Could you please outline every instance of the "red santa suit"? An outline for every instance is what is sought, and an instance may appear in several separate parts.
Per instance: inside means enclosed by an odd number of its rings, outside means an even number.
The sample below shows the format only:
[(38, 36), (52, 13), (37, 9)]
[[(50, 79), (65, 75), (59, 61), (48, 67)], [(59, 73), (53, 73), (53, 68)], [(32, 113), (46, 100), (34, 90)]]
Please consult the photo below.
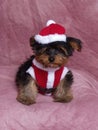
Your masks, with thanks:
[(46, 68), (41, 64), (34, 59), (32, 62), (32, 65), (26, 72), (30, 74), (35, 81), (36, 79), (37, 86), (38, 86), (44, 90), (54, 89), (58, 86), (59, 82), (63, 79), (69, 70), (68, 69), (68, 68), (63, 66), (59, 68)]

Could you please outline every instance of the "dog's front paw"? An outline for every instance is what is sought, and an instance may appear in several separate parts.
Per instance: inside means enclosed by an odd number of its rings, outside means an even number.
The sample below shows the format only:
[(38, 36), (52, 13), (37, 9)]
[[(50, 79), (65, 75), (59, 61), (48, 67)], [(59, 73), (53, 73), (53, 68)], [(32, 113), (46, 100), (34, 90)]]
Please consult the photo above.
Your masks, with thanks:
[(54, 98), (55, 103), (56, 102), (67, 103), (71, 101), (72, 101), (73, 97), (74, 96), (67, 96), (64, 98)]
[(65, 100), (61, 100), (66, 103), (67, 103), (71, 101), (72, 101), (73, 97), (73, 95), (65, 95), (67, 96), (63, 99)]
[(71, 101), (72, 101), (73, 97), (73, 93), (72, 95), (71, 91), (66, 92), (68, 93), (61, 95), (63, 94), (58, 93), (54, 94), (53, 97), (55, 102), (58, 102), (67, 103)]
[(23, 104), (28, 105), (30, 105), (36, 103), (34, 99), (35, 98), (33, 98), (26, 96), (22, 95), (18, 95), (16, 99)]

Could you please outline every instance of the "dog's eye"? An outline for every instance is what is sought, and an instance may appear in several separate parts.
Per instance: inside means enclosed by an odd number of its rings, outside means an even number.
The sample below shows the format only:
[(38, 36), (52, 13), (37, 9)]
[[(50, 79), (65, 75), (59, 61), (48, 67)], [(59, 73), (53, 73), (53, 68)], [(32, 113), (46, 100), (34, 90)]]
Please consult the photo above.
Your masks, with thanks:
[(39, 48), (41, 49), (37, 49), (36, 51), (38, 54), (42, 54), (45, 53), (46, 49), (47, 48)]
[(66, 50), (62, 49), (63, 48), (58, 48), (59, 53), (64, 54), (62, 55), (67, 56), (68, 55)]

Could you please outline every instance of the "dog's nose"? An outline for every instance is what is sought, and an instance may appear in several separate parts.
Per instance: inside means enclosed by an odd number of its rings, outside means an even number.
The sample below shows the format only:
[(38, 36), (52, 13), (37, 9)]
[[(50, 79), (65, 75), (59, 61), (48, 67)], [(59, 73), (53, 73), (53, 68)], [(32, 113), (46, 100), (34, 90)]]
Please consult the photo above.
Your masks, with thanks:
[(52, 62), (55, 60), (54, 57), (49, 57), (49, 61)]

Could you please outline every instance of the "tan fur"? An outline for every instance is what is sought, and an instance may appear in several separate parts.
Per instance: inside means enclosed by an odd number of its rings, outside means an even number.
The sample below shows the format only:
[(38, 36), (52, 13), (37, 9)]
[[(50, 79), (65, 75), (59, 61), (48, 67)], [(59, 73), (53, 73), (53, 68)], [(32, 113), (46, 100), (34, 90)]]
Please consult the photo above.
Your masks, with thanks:
[(77, 42), (70, 42), (70, 44), (72, 47), (73, 48), (78, 51), (81, 51), (81, 48), (75, 43)]
[(36, 102), (36, 99), (38, 91), (34, 80), (32, 79), (31, 79), (28, 85), (24, 86), (20, 86), (19, 88), (18, 97), (17, 95), (17, 100), (22, 103), (25, 104), (29, 105), (32, 104)]
[[(68, 58), (66, 57), (61, 56), (63, 55), (57, 54), (55, 57), (55, 59), (53, 63), (50, 63), (48, 59), (50, 57), (48, 56), (43, 53), (44, 54), (40, 54), (40, 56), (36, 56), (36, 60), (40, 63), (44, 65), (45, 67), (55, 67), (53, 68), (59, 67), (66, 64), (68, 62)], [(53, 66), (51, 66), (51, 65), (52, 65)]]
[(54, 101), (59, 102), (70, 102), (73, 98), (72, 91), (70, 87), (65, 87), (66, 84), (63, 82), (66, 80), (63, 79), (59, 84), (56, 90), (53, 95)]

